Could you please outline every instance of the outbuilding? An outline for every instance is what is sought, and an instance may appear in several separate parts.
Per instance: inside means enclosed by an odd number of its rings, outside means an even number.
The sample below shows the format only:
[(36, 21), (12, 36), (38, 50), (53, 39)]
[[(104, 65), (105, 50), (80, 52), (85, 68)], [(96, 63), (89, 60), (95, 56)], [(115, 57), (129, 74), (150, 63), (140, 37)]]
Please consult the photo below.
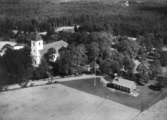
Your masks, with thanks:
[(134, 95), (132, 94), (136, 93), (137, 86), (136, 86), (135, 82), (125, 79), (121, 77), (115, 77), (112, 82), (107, 85), (108, 87), (118, 90), (128, 93)]

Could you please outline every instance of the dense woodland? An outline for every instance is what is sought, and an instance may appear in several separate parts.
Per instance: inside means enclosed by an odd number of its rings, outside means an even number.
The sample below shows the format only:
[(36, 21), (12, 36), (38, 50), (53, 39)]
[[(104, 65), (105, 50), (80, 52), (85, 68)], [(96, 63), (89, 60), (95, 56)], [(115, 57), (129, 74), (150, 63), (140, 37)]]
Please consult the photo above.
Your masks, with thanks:
[[(46, 31), (44, 30), (51, 31), (55, 27), (65, 25), (71, 25), (76, 24), (83, 25), (83, 28), (89, 31), (94, 31), (107, 30), (112, 32), (117, 35), (123, 35), (134, 36), (143, 35), (147, 33), (152, 33), (158, 35), (164, 40), (164, 43), (166, 43), (165, 39), (167, 38), (167, 23), (166, 25), (167, 18), (166, 14), (167, 10), (166, 4), (158, 4), (156, 3), (151, 5), (147, 3), (144, 4), (134, 3), (129, 7), (124, 7), (119, 4), (108, 4), (96, 2), (74, 2), (54, 4), (50, 2), (46, 3), (46, 5), (43, 3), (34, 2), (17, 2), (13, 5), (5, 4), (0, 8), (2, 13), (0, 18), (0, 34), (2, 35), (6, 34), (17, 27), (18, 29), (26, 31), (33, 31), (34, 25), (37, 26), (40, 31)], [(46, 8), (48, 3), (50, 7)], [(20, 13), (24, 11), (26, 13)], [(29, 10), (25, 10), (29, 8)]]

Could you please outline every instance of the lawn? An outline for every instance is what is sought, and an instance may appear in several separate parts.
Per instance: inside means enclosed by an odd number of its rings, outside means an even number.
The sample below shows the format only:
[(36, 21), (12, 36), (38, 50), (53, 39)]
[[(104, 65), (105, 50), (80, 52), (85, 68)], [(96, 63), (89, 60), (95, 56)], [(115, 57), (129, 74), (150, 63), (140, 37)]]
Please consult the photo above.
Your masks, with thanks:
[(148, 87), (144, 86), (138, 86), (138, 89), (140, 89), (140, 95), (138, 97), (134, 97), (127, 94), (123, 93), (119, 91), (112, 91), (105, 87), (103, 87), (101, 83), (97, 79), (96, 87), (94, 87), (94, 80), (90, 79), (88, 80), (84, 80), (72, 81), (62, 82), (61, 84), (65, 85), (69, 87), (71, 87), (84, 92), (98, 96), (117, 102), (121, 104), (127, 105), (127, 106), (135, 108), (140, 110), (144, 110), (148, 108), (157, 102), (161, 99), (165, 97), (167, 94), (167, 92), (159, 92), (150, 90)]

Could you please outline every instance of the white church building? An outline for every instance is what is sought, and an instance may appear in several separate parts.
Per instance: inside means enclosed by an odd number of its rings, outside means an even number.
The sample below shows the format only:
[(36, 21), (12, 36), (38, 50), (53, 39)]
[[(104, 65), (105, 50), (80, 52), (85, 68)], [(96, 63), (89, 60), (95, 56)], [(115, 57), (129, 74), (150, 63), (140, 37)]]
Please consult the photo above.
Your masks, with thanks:
[(31, 49), (32, 63), (34, 67), (38, 67), (39, 66), (41, 62), (41, 58), (47, 53), (50, 48), (56, 49), (55, 50), (55, 51), (52, 56), (51, 58), (53, 58), (49, 61), (54, 62), (55, 62), (59, 56), (59, 51), (62, 47), (66, 48), (68, 45), (68, 43), (62, 40), (53, 42), (52, 43), (44, 44), (43, 40), (39, 33), (35, 32), (37, 33), (33, 33), (31, 37)]

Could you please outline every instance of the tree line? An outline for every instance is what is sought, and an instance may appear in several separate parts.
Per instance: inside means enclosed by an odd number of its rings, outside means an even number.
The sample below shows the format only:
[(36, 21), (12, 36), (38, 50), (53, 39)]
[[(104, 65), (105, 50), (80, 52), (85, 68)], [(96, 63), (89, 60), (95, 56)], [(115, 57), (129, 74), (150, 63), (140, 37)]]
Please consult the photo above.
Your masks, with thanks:
[(103, 15), (105, 16), (90, 14), (81, 14), (79, 15), (68, 16), (54, 17), (50, 17), (46, 19), (42, 20), (38, 19), (34, 19), (28, 20), (24, 19), (19, 20), (15, 18), (10, 18), (6, 17), (6, 18), (0, 20), (0, 34), (1, 36), (5, 35), (9, 35), (11, 34), (11, 30), (16, 29), (20, 30), (21, 31), (26, 31), (31, 32), (37, 29), (40, 31), (46, 31), (49, 33), (53, 33), (54, 29), (54, 28), (65, 25), (72, 25), (77, 24), (81, 25), (81, 30), (83, 31), (87, 31), (91, 32), (96, 31), (109, 31), (113, 33), (115, 35), (123, 35), (132, 36), (136, 37), (140, 35), (144, 35), (148, 33), (150, 33), (160, 37), (165, 45), (166, 43), (165, 39), (167, 38), (166, 34), (167, 28), (166, 23), (166, 19), (165, 17), (151, 18), (146, 17), (137, 15), (128, 16), (118, 15)]

